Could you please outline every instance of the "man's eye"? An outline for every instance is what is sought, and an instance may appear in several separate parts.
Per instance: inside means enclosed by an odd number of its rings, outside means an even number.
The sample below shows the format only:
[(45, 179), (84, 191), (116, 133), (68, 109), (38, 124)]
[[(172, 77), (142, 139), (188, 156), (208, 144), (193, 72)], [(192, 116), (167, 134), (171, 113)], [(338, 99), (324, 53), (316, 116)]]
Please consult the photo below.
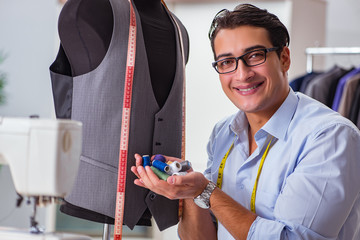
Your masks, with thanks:
[(220, 66), (221, 67), (225, 67), (230, 66), (234, 64), (235, 64), (235, 59), (225, 59), (219, 62)]
[(252, 53), (248, 55), (248, 59), (260, 59), (264, 58), (264, 52), (260, 51), (255, 51), (257, 52), (252, 52)]

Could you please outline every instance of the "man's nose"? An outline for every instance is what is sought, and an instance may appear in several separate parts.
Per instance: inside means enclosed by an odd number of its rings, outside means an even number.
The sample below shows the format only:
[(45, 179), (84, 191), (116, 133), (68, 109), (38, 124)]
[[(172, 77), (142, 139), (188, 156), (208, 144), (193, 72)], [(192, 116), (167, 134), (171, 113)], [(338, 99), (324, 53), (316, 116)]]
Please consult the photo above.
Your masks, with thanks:
[(251, 68), (252, 67), (247, 66), (242, 59), (239, 59), (237, 68), (234, 73), (237, 79), (243, 81), (245, 81), (252, 77), (254, 74), (254, 73)]

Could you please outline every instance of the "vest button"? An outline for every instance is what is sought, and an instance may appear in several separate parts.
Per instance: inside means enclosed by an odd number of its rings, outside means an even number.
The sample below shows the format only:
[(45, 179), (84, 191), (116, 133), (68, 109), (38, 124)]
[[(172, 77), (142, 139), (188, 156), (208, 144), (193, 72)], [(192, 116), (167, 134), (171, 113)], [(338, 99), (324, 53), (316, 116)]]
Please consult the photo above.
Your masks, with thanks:
[(160, 146), (162, 144), (159, 142), (155, 142), (156, 147), (157, 146)]
[(159, 123), (161, 121), (163, 121), (163, 118), (158, 118)]
[(155, 193), (151, 193), (149, 197), (150, 197), (150, 200), (154, 200), (156, 198), (156, 194)]

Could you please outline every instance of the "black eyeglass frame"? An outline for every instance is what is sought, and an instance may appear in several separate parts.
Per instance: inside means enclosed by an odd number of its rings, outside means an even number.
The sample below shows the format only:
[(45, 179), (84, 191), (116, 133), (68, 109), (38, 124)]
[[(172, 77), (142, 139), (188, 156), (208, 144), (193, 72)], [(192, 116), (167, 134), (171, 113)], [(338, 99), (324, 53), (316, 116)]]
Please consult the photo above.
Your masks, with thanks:
[(210, 28), (208, 34), (208, 38), (211, 39), (212, 39), (213, 32), (214, 32), (217, 26), (216, 24), (215, 26), (215, 23), (218, 17), (225, 12), (229, 12), (229, 10), (227, 9), (223, 9), (218, 12), (216, 14), (213, 19), (212, 24), (211, 22)]
[[(241, 60), (244, 64), (244, 65), (248, 67), (252, 67), (260, 65), (266, 62), (267, 53), (270, 52), (275, 51), (279, 49), (279, 47), (273, 47), (271, 48), (264, 48), (256, 49), (249, 51), (238, 57), (230, 57), (218, 60), (212, 63), (213, 68), (220, 74), (225, 74), (233, 72), (237, 70), (238, 66), (238, 61)], [(256, 64), (248, 64), (244, 59), (245, 56), (253, 52), (257, 52), (255, 51), (264, 51), (264, 61)], [(229, 60), (230, 59), (235, 59), (236, 63), (236, 65), (234, 69), (230, 71), (226, 72), (219, 72), (216, 66), (218, 62), (221, 62), (225, 60)]]

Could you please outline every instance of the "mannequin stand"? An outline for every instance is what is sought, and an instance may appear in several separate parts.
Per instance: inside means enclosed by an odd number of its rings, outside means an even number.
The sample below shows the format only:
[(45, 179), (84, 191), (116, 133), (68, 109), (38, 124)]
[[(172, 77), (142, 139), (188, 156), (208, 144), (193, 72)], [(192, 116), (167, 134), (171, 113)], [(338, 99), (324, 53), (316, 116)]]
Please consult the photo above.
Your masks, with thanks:
[(103, 236), (102, 240), (110, 240), (111, 232), (111, 225), (107, 224), (104, 224), (103, 232)]

